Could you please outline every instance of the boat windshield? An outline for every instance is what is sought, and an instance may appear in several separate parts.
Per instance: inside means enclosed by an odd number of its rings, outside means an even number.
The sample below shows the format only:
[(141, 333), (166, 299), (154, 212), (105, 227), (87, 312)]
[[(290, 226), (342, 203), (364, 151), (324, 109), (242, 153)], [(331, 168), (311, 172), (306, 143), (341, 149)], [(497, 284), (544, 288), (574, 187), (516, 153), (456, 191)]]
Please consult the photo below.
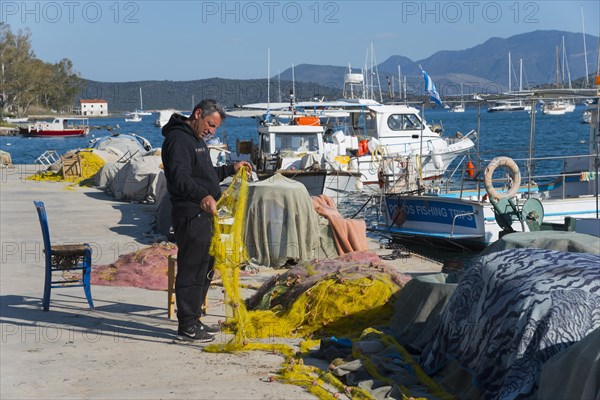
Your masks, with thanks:
[(393, 114), (388, 117), (387, 123), (388, 127), (392, 130), (396, 131), (405, 130), (416, 130), (421, 129), (420, 122), (416, 115), (412, 114)]
[(312, 135), (302, 134), (281, 134), (276, 136), (275, 141), (275, 147), (278, 151), (283, 152), (287, 151), (296, 152), (318, 151), (319, 148), (318, 143), (318, 137), (316, 134)]

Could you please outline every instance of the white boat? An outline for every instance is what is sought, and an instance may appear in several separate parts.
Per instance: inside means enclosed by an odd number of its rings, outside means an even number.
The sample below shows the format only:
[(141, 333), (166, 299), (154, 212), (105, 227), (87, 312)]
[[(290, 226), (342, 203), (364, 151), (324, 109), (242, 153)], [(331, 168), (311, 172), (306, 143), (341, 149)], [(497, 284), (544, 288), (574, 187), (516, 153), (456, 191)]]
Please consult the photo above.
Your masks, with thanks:
[[(439, 193), (431, 187), (422, 195), (398, 193), (385, 189), (385, 207), (382, 211), (383, 219), (376, 228), (398, 238), (410, 238), (428, 241), (437, 240), (461, 246), (483, 247), (496, 240), (504, 233), (547, 229), (562, 230), (572, 229), (572, 220), (597, 218), (598, 210), (596, 168), (594, 164), (598, 149), (594, 147), (594, 139), (598, 134), (598, 122), (590, 129), (590, 154), (565, 156), (561, 173), (552, 180), (536, 185), (534, 181), (546, 179), (550, 176), (544, 173), (537, 176), (524, 177), (526, 182), (521, 185), (521, 175), (517, 163), (508, 157), (500, 157), (493, 160), (485, 170), (485, 189), (456, 192)], [(509, 190), (502, 192), (497, 189), (499, 182), (503, 182)], [(538, 157), (530, 161), (534, 166), (545, 158)], [(509, 174), (499, 174), (504, 168), (508, 168)], [(591, 119), (598, 121), (595, 110)], [(395, 162), (392, 158), (383, 162)], [(386, 186), (395, 183), (392, 179)]]
[(257, 129), (259, 138), (256, 146), (251, 142), (238, 142), (237, 150), (238, 154), (248, 154), (251, 160), (256, 166), (256, 171), (259, 179), (266, 179), (276, 173), (280, 174), (303, 183), (311, 195), (326, 194), (337, 202), (340, 195), (344, 195), (360, 188), (360, 175), (347, 171), (347, 160), (340, 159), (326, 152), (323, 137), (325, 130), (319, 123), (319, 118), (308, 119), (304, 116), (294, 118), (286, 123), (281, 122), (276, 116), (272, 122), (261, 124)]
[[(507, 112), (524, 111), (531, 112), (532, 108), (531, 105), (526, 104), (520, 99), (516, 100), (502, 100), (494, 101), (492, 105), (488, 108), (487, 112)], [(512, 67), (511, 54), (509, 51), (508, 56), (508, 78), (509, 76), (508, 85), (508, 96), (513, 95), (512, 88)], [(519, 92), (522, 92), (523, 88), (522, 82), (523, 68), (522, 58), (520, 64)]]
[(459, 104), (450, 108), (450, 112), (458, 113), (465, 112), (465, 108), (464, 104)]
[(463, 96), (464, 96), (463, 91), (463, 85), (461, 82), (461, 101), (460, 103), (455, 105), (450, 108), (450, 112), (460, 113), (465, 112), (465, 104)]
[(139, 113), (135, 112), (133, 113), (127, 114), (130, 115), (130, 118), (125, 117), (125, 122), (141, 122), (142, 120), (142, 118)]
[(135, 111), (137, 114), (143, 116), (151, 116), (152, 114), (153, 113), (146, 111), (142, 111), (144, 110), (143, 105), (142, 89), (140, 86), (139, 90), (140, 102), (140, 109)]
[(542, 107), (542, 112), (547, 115), (563, 115), (568, 112), (573, 112), (575, 109), (575, 104), (571, 101), (559, 99), (560, 100), (554, 100), (549, 102), (545, 102)]
[(43, 121), (39, 121), (33, 124), (29, 124), (26, 126), (19, 126), (19, 132), (22, 136), (35, 137), (78, 137), (88, 135), (90, 127), (87, 118), (69, 118), (57, 117), (59, 118), (54, 118), (52, 122)]
[[(418, 158), (421, 165), (419, 173), (420, 179), (428, 179), (443, 175), (454, 159), (461, 154), (465, 154), (475, 146), (471, 138), (477, 134), (473, 130), (463, 137), (443, 137), (423, 120), (418, 109), (405, 105), (383, 105), (369, 99), (349, 99), (331, 103), (330, 111), (338, 109), (349, 113), (348, 125), (332, 125), (331, 130), (332, 138), (331, 151), (337, 151), (338, 156), (349, 156), (349, 170), (361, 173), (363, 183), (369, 185), (379, 185), (381, 157), (388, 155)], [(329, 105), (320, 103), (321, 108)]]
[[(325, 125), (323, 152), (331, 158), (340, 157), (345, 160), (349, 172), (360, 174), (362, 184), (378, 186), (380, 182), (380, 166), (382, 157), (388, 155), (418, 158), (421, 164), (420, 179), (427, 179), (443, 175), (452, 161), (461, 154), (465, 154), (475, 146), (471, 138), (477, 134), (473, 130), (463, 137), (441, 137), (439, 133), (433, 131), (421, 117), (418, 109), (405, 105), (383, 105), (371, 99), (347, 99), (329, 102), (301, 102), (294, 105), (296, 115), (302, 115), (308, 118), (318, 118), (320, 125)], [(278, 119), (292, 116), (289, 112), (289, 104), (276, 111), (275, 104), (246, 104), (244, 116), (249, 115), (249, 109), (255, 110), (257, 114), (269, 108)], [(235, 110), (228, 115), (239, 114), (241, 110)]]
[(524, 104), (524, 101), (514, 100), (501, 100), (499, 101), (495, 101), (492, 106), (488, 107), (487, 112), (507, 112), (522, 111), (526, 111), (531, 112), (531, 105)]
[(13, 124), (21, 123), (25, 123), (29, 121), (28, 117), (18, 118), (5, 117), (4, 120), (5, 122), (10, 123), (15, 123)]
[(591, 110), (585, 110), (582, 114), (582, 123), (590, 124), (591, 122)]
[(161, 110), (160, 109), (158, 118), (155, 121), (155, 126), (162, 128), (168, 122), (171, 117), (176, 111), (171, 109), (169, 110)]

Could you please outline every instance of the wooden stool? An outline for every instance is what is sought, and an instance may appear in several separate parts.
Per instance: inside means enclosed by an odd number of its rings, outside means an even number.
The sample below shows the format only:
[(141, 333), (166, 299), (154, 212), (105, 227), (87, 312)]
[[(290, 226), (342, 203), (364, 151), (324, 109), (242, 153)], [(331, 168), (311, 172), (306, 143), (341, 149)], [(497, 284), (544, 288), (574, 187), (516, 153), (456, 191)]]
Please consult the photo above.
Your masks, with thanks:
[[(175, 309), (175, 274), (177, 262), (177, 256), (173, 255), (168, 255), (168, 287), (167, 291), (168, 295), (168, 319), (174, 319)], [(208, 309), (207, 299), (205, 301), (203, 307), (203, 313), (206, 314)]]

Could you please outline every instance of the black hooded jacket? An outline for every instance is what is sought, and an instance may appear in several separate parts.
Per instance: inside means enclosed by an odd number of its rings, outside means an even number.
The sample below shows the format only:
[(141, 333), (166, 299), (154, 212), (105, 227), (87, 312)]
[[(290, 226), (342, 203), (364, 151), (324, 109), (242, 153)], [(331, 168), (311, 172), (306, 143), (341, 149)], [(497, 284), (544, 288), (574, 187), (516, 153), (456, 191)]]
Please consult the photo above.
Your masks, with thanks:
[(162, 129), (162, 133), (165, 138), (162, 148), (161, 155), (168, 188), (173, 207), (172, 217), (192, 217), (201, 212), (200, 205), (201, 200), (208, 195), (212, 195), (213, 199), (218, 200), (221, 194), (220, 182), (227, 177), (234, 174), (234, 165), (227, 165), (219, 167), (213, 167), (208, 148), (203, 140), (197, 137), (190, 126), (185, 123), (186, 118), (175, 113)]

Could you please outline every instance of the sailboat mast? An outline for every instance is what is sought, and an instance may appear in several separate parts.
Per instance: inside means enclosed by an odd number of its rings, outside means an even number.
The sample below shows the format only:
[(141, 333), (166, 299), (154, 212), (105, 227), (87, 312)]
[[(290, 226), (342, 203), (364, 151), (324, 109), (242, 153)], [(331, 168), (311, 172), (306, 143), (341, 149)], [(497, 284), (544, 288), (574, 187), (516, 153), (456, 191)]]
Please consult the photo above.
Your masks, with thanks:
[(583, 45), (584, 52), (585, 72), (585, 76), (586, 88), (590, 86), (589, 81), (589, 76), (588, 65), (587, 54), (586, 41), (585, 32), (584, 19), (583, 6), (581, 6), (582, 24)]
[(139, 89), (140, 97), (140, 111), (144, 110), (143, 109), (142, 91), (142, 90), (141, 86)]
[(399, 98), (402, 99), (403, 97), (402, 86), (401, 69), (401, 67), (399, 63), (398, 65), (398, 76), (399, 94)]
[(524, 60), (520, 59), (520, 68), (519, 85), (519, 91), (521, 92), (523, 89), (522, 85), (523, 69), (523, 61)]
[(281, 103), (282, 101), (281, 97), (281, 93), (280, 76), (280, 71), (278, 68), (278, 102)]
[(559, 50), (557, 45), (556, 48), (556, 87), (559, 88), (560, 88), (559, 77)]
[(512, 69), (511, 57), (511, 53), (509, 51), (508, 56), (508, 69), (509, 81), (508, 92), (511, 93), (512, 91), (512, 73), (511, 69)]
[(563, 35), (562, 38), (562, 61), (561, 68), (562, 82), (564, 87), (565, 77), (565, 53), (566, 55), (565, 48), (565, 39)]

